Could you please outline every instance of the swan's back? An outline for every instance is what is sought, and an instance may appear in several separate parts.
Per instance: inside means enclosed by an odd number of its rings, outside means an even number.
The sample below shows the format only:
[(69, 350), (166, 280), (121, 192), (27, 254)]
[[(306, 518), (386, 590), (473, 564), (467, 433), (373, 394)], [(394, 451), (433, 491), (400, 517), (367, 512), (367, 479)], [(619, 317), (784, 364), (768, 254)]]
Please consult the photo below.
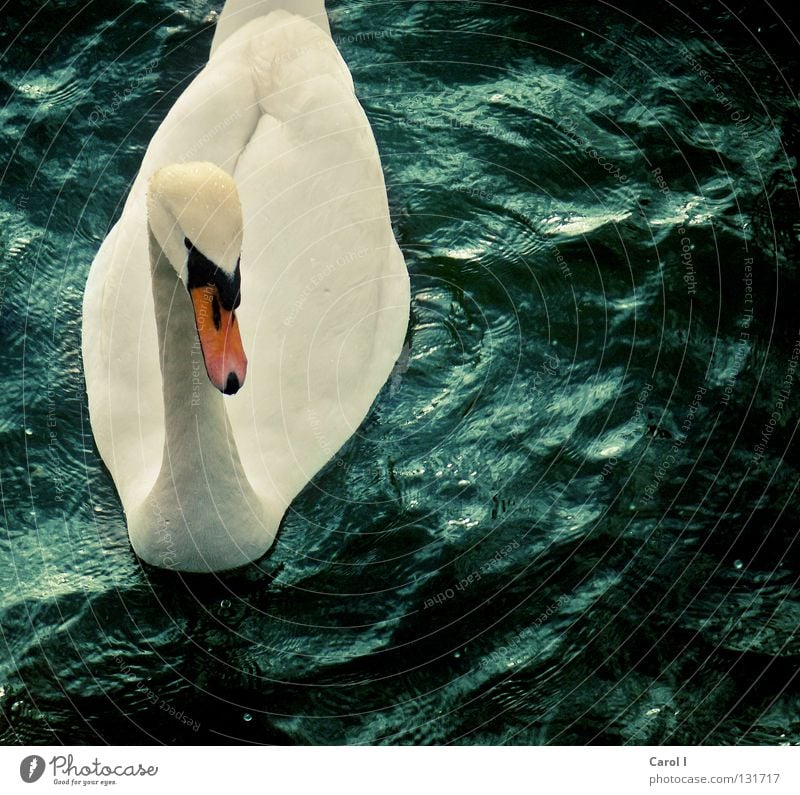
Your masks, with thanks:
[[(278, 20), (249, 34), (247, 26), (239, 34), (259, 84), (280, 86), (276, 92), (263, 91), (259, 100), (263, 115), (234, 172), (245, 214), (245, 240), (243, 252), (243, 301), (239, 316), (243, 335), (251, 341), (250, 387), (227, 405), (240, 455), (251, 465), (247, 473), (255, 489), (266, 492), (276, 487), (288, 502), (355, 431), (391, 371), (402, 345), (408, 319), (408, 279), (404, 261), (392, 234), (383, 175), (371, 128), (355, 97), (350, 73), (328, 36), (306, 24), (282, 26)], [(258, 262), (258, 277), (248, 264)]]
[(324, 0), (227, 0), (223, 10), (217, 22), (211, 48), (211, 57), (223, 42), (245, 25), (256, 18), (263, 17), (276, 10), (283, 10), (309, 20), (319, 27), (322, 31), (330, 35), (330, 30)]

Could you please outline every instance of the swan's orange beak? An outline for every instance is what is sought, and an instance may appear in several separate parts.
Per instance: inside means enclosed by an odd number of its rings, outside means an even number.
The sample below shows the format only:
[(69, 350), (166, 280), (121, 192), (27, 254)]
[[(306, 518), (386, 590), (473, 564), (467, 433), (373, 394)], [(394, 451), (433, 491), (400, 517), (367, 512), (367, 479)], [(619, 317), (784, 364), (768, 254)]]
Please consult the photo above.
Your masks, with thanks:
[(244, 353), (237, 320), (233, 310), (226, 310), (221, 304), (217, 287), (207, 285), (190, 289), (200, 343), (208, 376), (215, 387), (225, 394), (231, 395), (236, 393), (244, 383), (247, 367), (247, 359)]

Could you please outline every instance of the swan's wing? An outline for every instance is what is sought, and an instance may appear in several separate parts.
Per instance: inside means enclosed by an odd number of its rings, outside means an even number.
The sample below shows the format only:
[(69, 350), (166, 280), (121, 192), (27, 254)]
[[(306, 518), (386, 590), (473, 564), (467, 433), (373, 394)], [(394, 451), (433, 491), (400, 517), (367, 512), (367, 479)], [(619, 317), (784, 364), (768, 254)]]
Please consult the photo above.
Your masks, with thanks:
[(403, 344), (409, 313), (408, 274), (391, 229), (383, 174), (372, 130), (355, 95), (351, 75), (332, 41), (316, 27), (304, 21), (288, 30), (277, 25), (262, 29), (251, 37), (249, 61), (255, 73), (263, 115), (235, 168), (235, 177), (242, 201), (245, 223), (242, 263), (242, 303), (238, 313), (250, 366), (244, 389), (226, 404), (242, 462), (255, 490), (286, 505), (356, 430), (392, 369)]

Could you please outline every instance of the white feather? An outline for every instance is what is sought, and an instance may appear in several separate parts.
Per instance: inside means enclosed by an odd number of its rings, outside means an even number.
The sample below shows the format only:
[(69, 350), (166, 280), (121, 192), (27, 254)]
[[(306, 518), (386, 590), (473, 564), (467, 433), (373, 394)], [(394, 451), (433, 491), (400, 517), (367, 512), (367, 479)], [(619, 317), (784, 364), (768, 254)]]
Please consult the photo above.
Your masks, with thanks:
[[(92, 265), (84, 300), (83, 352), (92, 427), (99, 450), (112, 475), (127, 515), (134, 549), (148, 562), (170, 568), (199, 571), (223, 569), (254, 559), (270, 547), (282, 515), (296, 495), (358, 427), (393, 366), (404, 340), (409, 312), (408, 274), (390, 227), (385, 186), (374, 136), (353, 90), (352, 78), (320, 18), (306, 19), (324, 4), (311, 0), (292, 4), (304, 17), (273, 9), (276, 3), (240, 1), (226, 4), (209, 63), (180, 97), (151, 141), (120, 219), (104, 241)], [(208, 413), (217, 427), (193, 430), (198, 439), (165, 445), (169, 430), (178, 438), (182, 408), (193, 400), (191, 378), (184, 394), (166, 391), (160, 363), (148, 245), (146, 194), (149, 177), (164, 165), (196, 161), (215, 163), (235, 178), (243, 211), (241, 335), (249, 362), (247, 382), (236, 396), (220, 399), (221, 414)], [(184, 312), (189, 296), (175, 289), (174, 305)], [(176, 493), (171, 505), (162, 484), (169, 474)], [(156, 490), (161, 494), (155, 514), (150, 503)], [(162, 293), (170, 289), (169, 279), (159, 282)], [(193, 473), (197, 484), (181, 483)]]

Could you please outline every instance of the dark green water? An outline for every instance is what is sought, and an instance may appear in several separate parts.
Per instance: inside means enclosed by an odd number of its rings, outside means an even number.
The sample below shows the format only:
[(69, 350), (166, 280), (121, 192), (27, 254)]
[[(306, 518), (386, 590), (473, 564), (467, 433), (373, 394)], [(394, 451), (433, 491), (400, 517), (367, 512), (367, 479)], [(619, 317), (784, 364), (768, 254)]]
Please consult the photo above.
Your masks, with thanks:
[(129, 549), (121, 507), (91, 440), (79, 355), (82, 291), (92, 257), (120, 208), (148, 141), (178, 94), (206, 60), (212, 33), (212, 1), (3, 4), (1, 17), (0, 319), (0, 468), (0, 740), (6, 743), (800, 743), (797, 410), (800, 394), (798, 150), (798, 44), (767, 4), (672, 4), (534, 3), (527, 8), (485, 3), (330, 2), (331, 23), (381, 147), (396, 231), (411, 271), (413, 318), (408, 354), (360, 431), (293, 504), (271, 556), (233, 577), (187, 579), (143, 570)]

